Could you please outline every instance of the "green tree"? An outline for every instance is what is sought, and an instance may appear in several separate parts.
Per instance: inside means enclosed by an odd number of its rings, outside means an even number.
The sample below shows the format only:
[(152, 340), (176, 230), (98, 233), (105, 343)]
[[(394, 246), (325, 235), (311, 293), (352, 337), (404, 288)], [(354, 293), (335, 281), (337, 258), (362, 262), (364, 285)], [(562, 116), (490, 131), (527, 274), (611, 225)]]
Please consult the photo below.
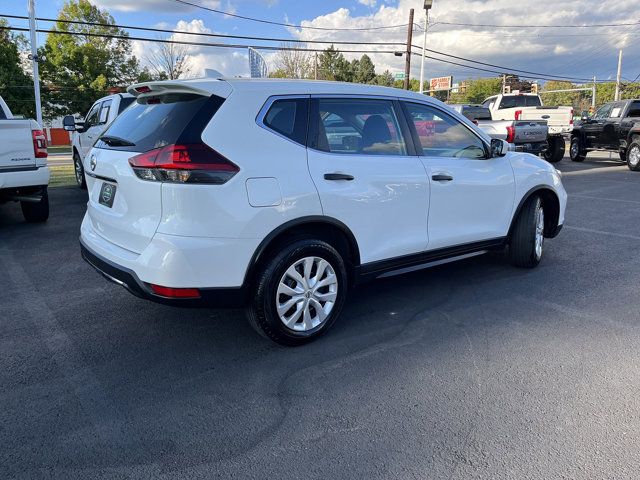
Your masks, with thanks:
[(458, 93), (451, 95), (451, 103), (471, 103), (475, 104), (480, 103), (490, 96), (495, 95), (500, 93), (502, 88), (502, 79), (498, 77), (499, 78), (489, 78), (469, 79), (464, 82), (465, 87)]
[(318, 62), (319, 66), (318, 71), (318, 77), (319, 79), (340, 81), (349, 82), (353, 81), (353, 72), (351, 63), (347, 61), (342, 53), (332, 45), (323, 51), (319, 56)]
[[(27, 117), (35, 117), (35, 105), (33, 85), (33, 79), (22, 69), (19, 44), (24, 41), (23, 37), (17, 35), (13, 35), (6, 30), (0, 30), (0, 94), (6, 102), (14, 115), (23, 115)], [(0, 19), (0, 26), (7, 26), (7, 22), (3, 19)]]
[(389, 70), (385, 70), (382, 74), (376, 75), (373, 81), (376, 85), (378, 85), (390, 87), (394, 86), (394, 81), (395, 81), (393, 76), (390, 72)]
[(352, 62), (353, 81), (359, 83), (372, 83), (376, 77), (375, 67), (371, 59), (367, 54), (363, 54), (361, 58)]
[[(49, 89), (45, 102), (47, 116), (86, 112), (96, 98), (105, 95), (110, 88), (123, 87), (136, 82), (141, 72), (136, 58), (131, 55), (131, 42), (125, 38), (116, 39), (93, 35), (114, 35), (129, 36), (126, 32), (116, 27), (69, 24), (58, 21), (54, 29), (59, 32), (73, 32), (75, 36), (53, 32), (48, 34), (45, 45), (40, 52), (46, 57), (42, 65), (42, 78)], [(115, 25), (113, 17), (92, 4), (87, 0), (70, 0), (62, 7), (57, 20), (70, 20)]]

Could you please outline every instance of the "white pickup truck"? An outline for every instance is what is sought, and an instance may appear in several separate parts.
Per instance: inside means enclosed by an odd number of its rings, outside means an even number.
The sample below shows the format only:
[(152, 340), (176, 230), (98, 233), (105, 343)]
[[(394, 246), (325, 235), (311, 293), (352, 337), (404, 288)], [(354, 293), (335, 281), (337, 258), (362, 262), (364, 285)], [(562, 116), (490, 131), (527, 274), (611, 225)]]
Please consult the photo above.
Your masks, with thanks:
[(0, 96), (0, 203), (5, 203), (11, 201), (19, 201), (25, 219), (29, 222), (43, 222), (47, 220), (49, 215), (49, 206), (47, 188), (49, 183), (50, 173), (47, 164), (47, 149), (46, 138), (42, 129), (34, 120), (14, 118), (5, 101)]
[(573, 108), (569, 106), (551, 107), (544, 106), (539, 95), (533, 94), (526, 94), (514, 93), (496, 95), (486, 98), (482, 105), (490, 110), (493, 120), (546, 120), (548, 127), (547, 148), (543, 155), (546, 160), (553, 163), (562, 160), (565, 152), (565, 136), (570, 135), (573, 130)]
[(75, 177), (78, 184), (82, 189), (86, 189), (86, 184), (83, 163), (85, 157), (91, 149), (99, 136), (104, 132), (109, 124), (126, 108), (136, 99), (133, 95), (126, 93), (119, 93), (101, 98), (95, 101), (82, 121), (78, 121), (71, 115), (64, 117), (63, 122), (64, 129), (68, 131), (75, 131), (72, 142), (72, 152), (73, 156)]

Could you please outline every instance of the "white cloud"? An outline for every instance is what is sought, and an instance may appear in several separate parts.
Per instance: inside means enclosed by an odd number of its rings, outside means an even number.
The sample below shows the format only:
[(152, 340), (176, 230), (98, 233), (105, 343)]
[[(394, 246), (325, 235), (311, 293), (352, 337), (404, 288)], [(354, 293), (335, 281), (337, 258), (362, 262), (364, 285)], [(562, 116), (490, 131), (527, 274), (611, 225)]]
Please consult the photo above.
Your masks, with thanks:
[(375, 0), (357, 0), (358, 2), (359, 3), (365, 6), (372, 8), (376, 6), (377, 1)]
[[(476, 28), (448, 25), (439, 22), (483, 24), (536, 25), (542, 24), (565, 25), (632, 22), (640, 8), (640, 0), (619, 0), (613, 9), (610, 3), (597, 0), (543, 0), (514, 2), (510, 0), (448, 0), (435, 2), (430, 15), (432, 24), (427, 35), (427, 47), (433, 50), (495, 64), (539, 72), (576, 77), (606, 76), (615, 71), (618, 45), (631, 35), (637, 35), (637, 27), (589, 28)], [(415, 22), (424, 23), (423, 0), (400, 0), (395, 4), (382, 4), (368, 15), (353, 16), (351, 11), (345, 8), (302, 22), (302, 25), (329, 28), (364, 28), (408, 23), (409, 8), (415, 8)], [(311, 40), (328, 39), (370, 42), (388, 41), (402, 43), (406, 42), (406, 28), (365, 31), (328, 31), (304, 29), (290, 30), (296, 38)], [(466, 69), (433, 60), (426, 60), (427, 77), (452, 74), (459, 79), (475, 76), (493, 76), (493, 73)], [(385, 70), (404, 71), (404, 57), (372, 53), (378, 72)], [(638, 67), (640, 60), (640, 49), (626, 48), (624, 57), (628, 65)], [(344, 46), (338, 47), (344, 51), (351, 49), (384, 50), (404, 50), (403, 46)], [(419, 75), (420, 58), (415, 55), (412, 60), (412, 75)], [(422, 30), (415, 29), (413, 45), (422, 45)], [(635, 77), (638, 72), (630, 68), (626, 77)], [(361, 54), (346, 55), (351, 58)], [(461, 60), (449, 59), (462, 64)]]

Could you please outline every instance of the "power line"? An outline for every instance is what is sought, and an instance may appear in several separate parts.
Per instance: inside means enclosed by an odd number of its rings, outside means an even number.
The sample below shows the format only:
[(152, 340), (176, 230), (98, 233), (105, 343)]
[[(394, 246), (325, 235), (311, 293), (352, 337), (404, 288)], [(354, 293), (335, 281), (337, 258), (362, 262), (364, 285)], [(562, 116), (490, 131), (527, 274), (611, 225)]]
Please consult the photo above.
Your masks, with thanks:
[(565, 25), (551, 25), (547, 24), (541, 25), (522, 25), (486, 24), (478, 24), (455, 22), (438, 21), (434, 23), (439, 24), (457, 26), (480, 27), (505, 28), (594, 28), (607, 27), (630, 26), (640, 25), (640, 22), (624, 23), (600, 24)]
[[(545, 77), (554, 77), (558, 79), (581, 81), (592, 81), (592, 79), (557, 75), (535, 72), (488, 63), (477, 60), (471, 59), (450, 54), (430, 49), (425, 49), (425, 51), (436, 54), (464, 61), (475, 63), (482, 65), (511, 71), (516, 72), (520, 72), (536, 76)], [(421, 47), (413, 45), (414, 48), (421, 48)]]
[(322, 27), (306, 26), (279, 22), (245, 16), (216, 9), (197, 4), (184, 0), (172, 0), (172, 1), (186, 5), (235, 18), (252, 21), (260, 23), (282, 26), (289, 28), (309, 29), (331, 31), (339, 30), (344, 31), (360, 31), (377, 30), (399, 28), (408, 26), (408, 23), (397, 25), (391, 25), (375, 27), (357, 28), (334, 28)]
[[(177, 34), (209, 37), (228, 38), (265, 41), (275, 41), (291, 43), (331, 44), (344, 45), (393, 45), (404, 46), (405, 42), (367, 42), (345, 41), (307, 40), (247, 36), (237, 35), (208, 33), (202, 32), (192, 32), (181, 30), (175, 30), (114, 24), (59, 19), (43, 18), (38, 17), (36, 20), (50, 22), (58, 22), (68, 24), (95, 26), (111, 28), (119, 28), (129, 30), (133, 30)], [(27, 19), (27, 17), (14, 15), (0, 14), (1, 17), (16, 19)]]
[[(159, 39), (151, 39), (143, 37), (134, 37), (126, 35), (71, 32), (67, 31), (50, 31), (43, 29), (37, 29), (38, 32), (59, 34), (64, 35), (119, 39), (142, 41), (158, 43), (179, 44), (194, 46), (216, 47), (223, 48), (243, 49), (250, 47), (258, 50), (281, 51), (293, 51), (322, 52), (326, 49), (314, 48), (304, 48), (281, 46), (248, 45), (240, 44), (212, 43)], [(503, 74), (512, 69), (499, 66), (495, 67), (503, 70), (495, 70), (463, 64), (427, 55), (425, 57), (432, 60), (471, 69), (499, 74)], [(342, 53), (365, 53), (392, 54), (397, 55), (397, 50), (341, 50)], [(547, 80), (563, 80), (572, 81), (564, 77), (556, 78), (551, 78), (543, 74), (537, 74), (535, 75), (518, 75), (524, 78)], [(27, 28), (0, 26), (0, 30), (28, 31)], [(475, 62), (474, 60), (455, 57), (464, 61)], [(414, 55), (420, 55), (416, 52), (413, 52)], [(438, 52), (443, 55), (450, 55)]]

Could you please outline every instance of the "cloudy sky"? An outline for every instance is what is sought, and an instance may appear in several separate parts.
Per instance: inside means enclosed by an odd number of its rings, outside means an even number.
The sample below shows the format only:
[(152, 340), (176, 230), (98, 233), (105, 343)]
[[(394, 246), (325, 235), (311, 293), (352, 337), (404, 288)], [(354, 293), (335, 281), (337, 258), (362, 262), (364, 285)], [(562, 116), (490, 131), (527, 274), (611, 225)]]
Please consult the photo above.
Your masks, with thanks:
[[(618, 49), (624, 46), (623, 77), (633, 81), (640, 73), (640, 48), (634, 48), (640, 36), (640, 24), (608, 27), (564, 28), (571, 25), (614, 24), (640, 22), (640, 0), (561, 0), (434, 0), (427, 40), (428, 48), (449, 54), (541, 74), (583, 78), (611, 79), (615, 77)], [(394, 28), (381, 30), (334, 30), (406, 24), (410, 7), (416, 9), (415, 23), (424, 24), (423, 0), (228, 0), (187, 0), (193, 3), (242, 15), (308, 27), (320, 27), (328, 30), (294, 28), (265, 24), (229, 17), (179, 3), (175, 0), (92, 0), (109, 11), (120, 24), (157, 27), (177, 30), (311, 40), (382, 42), (405, 42), (407, 28)], [(207, 47), (192, 47), (191, 52), (193, 65), (198, 73), (205, 67), (218, 70), (227, 75), (248, 75), (247, 51)], [(458, 80), (495, 75), (434, 60), (426, 60), (426, 77), (451, 75)], [(372, 53), (378, 72), (388, 69), (392, 72), (404, 71), (404, 59), (393, 55)], [(36, 0), (37, 16), (55, 18), (63, 0)], [(0, 13), (27, 15), (27, 0), (6, 0), (0, 3)], [(134, 53), (144, 61), (145, 54), (154, 44), (135, 42)], [(383, 50), (402, 48), (369, 45), (364, 47), (342, 46), (342, 50), (354, 49)], [(422, 30), (415, 29), (413, 45), (422, 45)], [(418, 77), (420, 60), (414, 56), (412, 74)], [(211, 38), (212, 42), (239, 43), (240, 41)], [(156, 39), (156, 34), (131, 32), (132, 36), (141, 34)], [(27, 23), (14, 20), (12, 25), (23, 26)], [(519, 25), (513, 28), (488, 25)], [(41, 34), (38, 41), (43, 42), (46, 35)], [(524, 28), (535, 24), (537, 28)], [(176, 38), (190, 38), (183, 35)]]

